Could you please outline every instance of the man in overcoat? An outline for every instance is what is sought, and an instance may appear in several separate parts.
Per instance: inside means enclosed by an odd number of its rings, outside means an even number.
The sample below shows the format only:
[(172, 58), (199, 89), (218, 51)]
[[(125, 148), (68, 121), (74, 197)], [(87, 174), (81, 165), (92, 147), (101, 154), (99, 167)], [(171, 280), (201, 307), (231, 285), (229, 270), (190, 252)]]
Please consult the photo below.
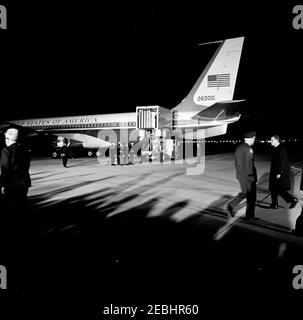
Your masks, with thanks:
[(294, 208), (298, 201), (299, 200), (288, 192), (291, 188), (290, 166), (288, 160), (287, 153), (284, 147), (280, 142), (280, 137), (277, 135), (273, 135), (271, 138), (271, 144), (273, 148), (272, 155), (270, 171), (269, 180), (269, 189), (271, 192), (271, 196), (272, 202), (270, 208), (274, 209), (278, 209), (278, 198), (279, 194), (290, 206), (289, 207), (290, 209)]
[(5, 208), (1, 207), (2, 218), (1, 227), (1, 236), (4, 234), (14, 240), (21, 239), (28, 225), (28, 221), (27, 198), (28, 190), (31, 185), (31, 180), (29, 172), (30, 164), (30, 155), (26, 148), (18, 142), (19, 131), (15, 128), (9, 128), (5, 133), (5, 142), (6, 146), (1, 153), (1, 173), (0, 180), (1, 192)]
[(1, 188), (1, 192), (7, 199), (11, 209), (19, 208), (24, 209), (26, 205), (28, 189), (31, 185), (31, 181), (29, 173), (30, 161), (30, 157), (28, 151), (18, 143), (18, 136), (19, 134), (18, 129), (10, 128), (5, 133), (5, 139), (6, 147), (2, 150), (1, 157), (1, 175), (0, 180)]
[[(295, 229), (292, 230), (292, 234), (298, 236), (303, 237), (303, 206), (301, 212), (301, 213), (298, 217), (295, 224)], [(302, 172), (300, 188), (300, 192), (303, 196), (303, 174)]]
[(227, 209), (233, 218), (235, 214), (235, 207), (242, 201), (246, 198), (246, 211), (245, 218), (250, 219), (255, 218), (256, 187), (257, 178), (257, 174), (256, 169), (254, 163), (254, 151), (252, 147), (255, 141), (256, 136), (256, 132), (252, 131), (245, 134), (244, 137), (245, 142), (238, 146), (235, 152), (235, 160), (236, 176), (239, 182), (241, 190), (239, 194), (228, 203)]

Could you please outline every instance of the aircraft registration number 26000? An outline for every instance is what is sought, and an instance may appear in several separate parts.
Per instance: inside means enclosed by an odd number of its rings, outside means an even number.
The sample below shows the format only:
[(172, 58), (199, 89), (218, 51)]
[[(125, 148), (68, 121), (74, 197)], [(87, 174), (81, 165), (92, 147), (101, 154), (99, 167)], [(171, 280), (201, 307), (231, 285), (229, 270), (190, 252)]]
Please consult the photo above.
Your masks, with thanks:
[(215, 96), (213, 95), (209, 95), (205, 96), (199, 96), (197, 97), (197, 101), (206, 101), (213, 100), (213, 101), (215, 100)]

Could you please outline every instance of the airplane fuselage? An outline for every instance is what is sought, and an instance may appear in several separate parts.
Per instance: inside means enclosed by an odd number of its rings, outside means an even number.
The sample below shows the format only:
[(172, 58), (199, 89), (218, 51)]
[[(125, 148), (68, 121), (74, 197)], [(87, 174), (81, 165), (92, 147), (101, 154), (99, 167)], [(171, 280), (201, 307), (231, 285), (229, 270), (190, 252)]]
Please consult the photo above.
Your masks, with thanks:
[(226, 134), (227, 125), (237, 121), (240, 117), (235, 108), (239, 100), (233, 100), (234, 92), (243, 44), (244, 37), (222, 40), (220, 45), (187, 96), (181, 102), (171, 110), (158, 106), (136, 106), (136, 112), (59, 117), (54, 118), (32, 119), (9, 121), (13, 125), (24, 127), (33, 131), (53, 134), (71, 141), (75, 141), (82, 144), (84, 148), (107, 148), (119, 142), (124, 145), (130, 141), (143, 140), (145, 136), (149, 138), (156, 137), (160, 139), (172, 136), (185, 139), (201, 139)]

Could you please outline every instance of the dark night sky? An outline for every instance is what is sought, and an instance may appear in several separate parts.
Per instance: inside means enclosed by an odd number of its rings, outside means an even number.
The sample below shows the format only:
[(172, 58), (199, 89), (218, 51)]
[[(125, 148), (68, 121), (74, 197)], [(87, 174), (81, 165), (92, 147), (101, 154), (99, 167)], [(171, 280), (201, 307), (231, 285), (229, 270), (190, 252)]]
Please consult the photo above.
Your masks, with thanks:
[(247, 99), (243, 112), (243, 120), (233, 127), (240, 130), (243, 123), (265, 133), (269, 130), (281, 131), (285, 134), (301, 134), (302, 85), (303, 67), (303, 30), (294, 30), (292, 26), (292, 4), (288, 1), (285, 5), (265, 2), (199, 1), (166, 2), (146, 1), (137, 2), (97, 1), (24, 1), (18, 4), (8, 3), (8, 31), (0, 30), (1, 44), (1, 119), (7, 119), (120, 112), (134, 112), (137, 105), (157, 104), (171, 109), (184, 98), (202, 71), (216, 48), (214, 45), (199, 47), (198, 43), (245, 35), (245, 40), (234, 99)]

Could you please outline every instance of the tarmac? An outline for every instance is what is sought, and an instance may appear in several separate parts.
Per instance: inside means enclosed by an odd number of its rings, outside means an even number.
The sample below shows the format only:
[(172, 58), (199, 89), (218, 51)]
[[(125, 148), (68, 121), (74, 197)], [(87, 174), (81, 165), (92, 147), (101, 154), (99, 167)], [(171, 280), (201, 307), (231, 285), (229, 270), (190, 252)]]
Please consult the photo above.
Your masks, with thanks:
[[(260, 158), (255, 161), (258, 174), (256, 220), (248, 225), (239, 218), (245, 216), (245, 201), (239, 207), (235, 218), (229, 218), (225, 209), (228, 201), (239, 192), (239, 184), (235, 177), (233, 153), (205, 156), (205, 170), (202, 174), (198, 169), (195, 175), (188, 174), (188, 169), (197, 167), (195, 159), (191, 159), (188, 164), (180, 160), (175, 163), (165, 162), (161, 164), (157, 162), (122, 166), (109, 166), (109, 160), (103, 160), (99, 161), (95, 158), (82, 158), (69, 160), (68, 168), (61, 167), (61, 160), (52, 159), (32, 160), (31, 173), (33, 184), (28, 197), (36, 199), (33, 211), (66, 201), (73, 203), (80, 197), (85, 201), (88, 207), (93, 206), (95, 211), (104, 214), (106, 218), (121, 214), (125, 211), (133, 209), (145, 203), (153, 200), (155, 202), (149, 212), (145, 213), (147, 218), (160, 217), (164, 214), (174, 223), (178, 223), (201, 211), (213, 215), (213, 219), (220, 219), (225, 224), (215, 232), (214, 239), (220, 239), (231, 230), (235, 224), (248, 229), (288, 242), (303, 245), (303, 238), (296, 237), (290, 234), (301, 211), (303, 202), (299, 190), (301, 175), (300, 165), (293, 170), (292, 185), (292, 192), (300, 201), (294, 209), (289, 210), (288, 205), (283, 199), (279, 197), (279, 209), (269, 209), (270, 202), (270, 195), (268, 188), (269, 160)], [(170, 212), (169, 217), (166, 211)]]
[[(262, 156), (255, 157), (258, 176), (256, 219), (249, 221), (242, 219), (245, 211), (245, 202), (240, 205), (234, 218), (229, 217), (225, 208), (228, 201), (239, 192), (239, 185), (235, 177), (233, 153), (226, 153), (205, 156), (205, 171), (201, 174), (192, 174), (196, 159), (191, 159), (191, 164), (177, 163), (146, 163), (123, 166), (110, 166), (108, 159), (86, 158), (70, 159), (67, 168), (63, 168), (61, 159), (33, 158), (30, 171), (32, 183), (29, 194), (29, 200), (32, 244), (25, 249), (27, 268), (25, 282), (21, 288), (24, 305), (27, 311), (47, 310), (51, 316), (64, 315), (66, 320), (81, 314), (83, 319), (120, 319), (102, 316), (103, 307), (110, 304), (146, 306), (153, 303), (168, 304), (198, 304), (201, 311), (198, 316), (187, 319), (203, 319), (206, 311), (233, 315), (234, 310), (228, 308), (237, 301), (238, 305), (244, 306), (257, 303), (259, 308), (266, 308), (270, 317), (276, 312), (294, 310), (290, 305), (302, 298), (302, 292), (293, 288), (293, 268), (297, 265), (303, 265), (303, 239), (290, 233), (302, 208), (302, 198), (299, 193), (299, 183), (301, 176), (300, 164), (295, 164), (292, 171), (293, 191), (300, 201), (294, 209), (289, 210), (287, 204), (280, 198), (278, 210), (268, 209), (270, 198), (268, 187), (269, 160)], [(39, 309), (34, 302), (39, 298)], [(274, 298), (273, 304), (268, 298)]]

